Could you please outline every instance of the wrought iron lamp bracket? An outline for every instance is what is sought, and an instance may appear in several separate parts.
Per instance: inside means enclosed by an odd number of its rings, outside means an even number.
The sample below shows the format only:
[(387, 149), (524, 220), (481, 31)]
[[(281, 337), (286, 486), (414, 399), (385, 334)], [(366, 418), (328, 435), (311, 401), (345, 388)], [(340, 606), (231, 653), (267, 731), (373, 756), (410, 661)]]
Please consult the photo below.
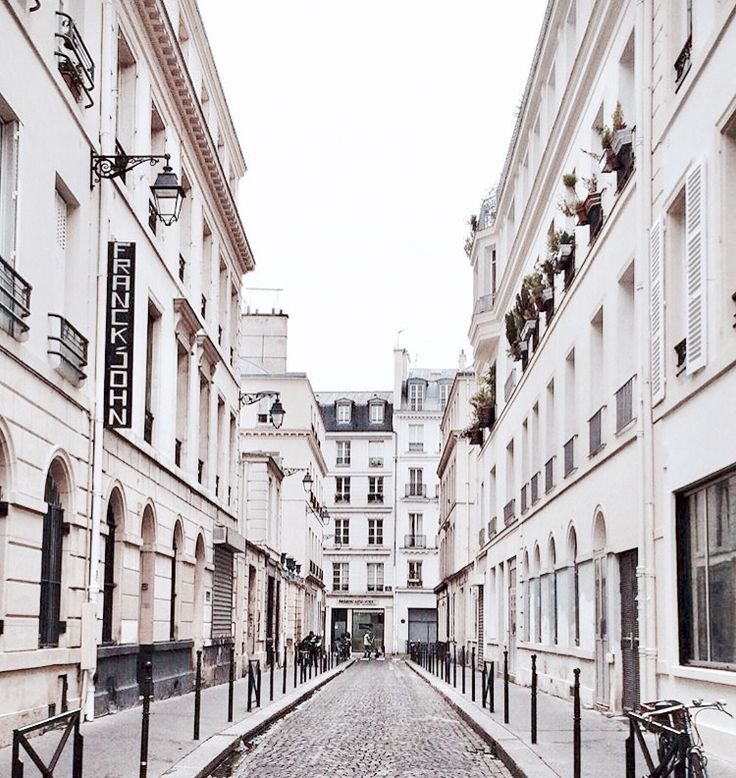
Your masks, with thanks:
[(153, 168), (160, 160), (164, 160), (168, 167), (170, 160), (170, 154), (158, 155), (128, 155), (124, 154), (108, 155), (98, 155), (91, 151), (90, 184), (91, 189), (104, 178), (109, 179), (120, 177), (139, 165), (148, 162)]
[(277, 399), (280, 397), (280, 393), (273, 391), (263, 391), (253, 393), (241, 392), (239, 396), (239, 403), (241, 407), (244, 405), (251, 405), (267, 397), (273, 397)]

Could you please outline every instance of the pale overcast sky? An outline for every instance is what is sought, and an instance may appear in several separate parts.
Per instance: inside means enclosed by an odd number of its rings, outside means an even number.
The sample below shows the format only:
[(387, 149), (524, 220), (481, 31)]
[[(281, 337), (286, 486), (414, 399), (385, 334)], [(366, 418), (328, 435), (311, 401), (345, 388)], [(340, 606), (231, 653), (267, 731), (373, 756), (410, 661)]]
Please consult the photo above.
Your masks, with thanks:
[(249, 170), (241, 187), (239, 205), (258, 268), (246, 277), (246, 299), (262, 311), (275, 305), (275, 295), (248, 291), (252, 287), (282, 287), (277, 304), (289, 315), (288, 369), (307, 372), (315, 390), (392, 388), (393, 350), (398, 336), (418, 367), (455, 367), (462, 347), (471, 359), (467, 336), (473, 302), (471, 273), (463, 248), (468, 219), (500, 174), (543, 17), (546, 0), (376, 0), (360, 3), (353, 0), (198, 0)]

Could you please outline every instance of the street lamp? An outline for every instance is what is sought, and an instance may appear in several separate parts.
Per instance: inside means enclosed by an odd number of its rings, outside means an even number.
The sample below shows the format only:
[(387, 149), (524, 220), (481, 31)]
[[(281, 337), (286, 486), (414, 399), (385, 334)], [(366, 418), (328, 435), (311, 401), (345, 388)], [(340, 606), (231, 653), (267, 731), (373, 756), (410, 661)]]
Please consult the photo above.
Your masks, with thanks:
[(169, 226), (179, 218), (183, 199), (185, 195), (184, 189), (180, 186), (176, 175), (170, 166), (170, 155), (128, 155), (122, 152), (114, 155), (98, 155), (91, 151), (90, 184), (91, 189), (104, 178), (108, 179), (119, 178), (137, 166), (147, 162), (153, 167), (161, 160), (165, 160), (165, 165), (163, 171), (157, 175), (156, 182), (150, 187), (155, 203), (157, 215), (164, 225)]
[(253, 404), (267, 397), (276, 397), (270, 409), (270, 416), (271, 422), (275, 429), (281, 428), (285, 415), (285, 411), (280, 401), (280, 393), (272, 391), (264, 391), (251, 393), (241, 392), (239, 396), (239, 401), (240, 407)]
[(303, 486), (305, 493), (311, 493), (314, 481), (310, 473), (308, 471), (304, 477), (302, 481)]

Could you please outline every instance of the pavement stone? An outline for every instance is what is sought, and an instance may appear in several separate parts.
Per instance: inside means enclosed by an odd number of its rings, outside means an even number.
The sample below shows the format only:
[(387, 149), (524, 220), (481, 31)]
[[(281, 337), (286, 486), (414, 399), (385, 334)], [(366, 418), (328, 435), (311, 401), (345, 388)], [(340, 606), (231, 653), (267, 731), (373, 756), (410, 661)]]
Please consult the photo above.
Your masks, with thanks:
[(491, 746), (465, 722), (445, 700), (408, 668), (403, 661), (372, 661), (357, 663), (263, 733), (245, 745), (243, 752), (213, 773), (213, 778), (243, 778), (254, 775), (264, 778), (327, 778), (349, 776), (368, 778), (476, 778), (491, 776), (510, 778), (511, 774), (494, 755)]

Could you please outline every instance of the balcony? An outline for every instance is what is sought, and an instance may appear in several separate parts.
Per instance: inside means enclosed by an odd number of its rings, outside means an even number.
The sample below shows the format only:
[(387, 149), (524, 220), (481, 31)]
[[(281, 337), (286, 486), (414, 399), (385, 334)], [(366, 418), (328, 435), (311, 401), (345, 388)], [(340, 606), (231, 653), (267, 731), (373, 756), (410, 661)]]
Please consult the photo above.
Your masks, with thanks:
[(368, 492), (368, 504), (382, 504), (384, 500), (384, 496), (383, 493), (377, 492)]
[(522, 486), (520, 494), (521, 510), (521, 514), (524, 515), (528, 511), (529, 505), (529, 484), (527, 483)]
[(419, 484), (413, 483), (405, 485), (405, 497), (410, 498), (422, 498), (426, 499), (427, 495), (427, 484)]
[(335, 494), (334, 503), (350, 503), (350, 493), (341, 492), (337, 492)]
[(88, 108), (95, 104), (90, 94), (94, 88), (94, 74), (95, 66), (90, 54), (71, 16), (61, 12), (56, 12), (58, 23), (58, 28), (55, 34), (57, 41), (55, 54), (58, 59), (58, 68), (63, 79), (78, 102), (84, 97), (89, 102), (83, 107)]
[(204, 461), (199, 458), (197, 469), (197, 479), (199, 484), (203, 484), (204, 466)]
[(537, 472), (532, 476), (530, 484), (531, 484), (531, 504), (534, 505), (540, 498), (540, 487), (541, 473)]
[(603, 447), (602, 435), (603, 415), (603, 406), (588, 420), (589, 430), (589, 457), (595, 456)]
[(73, 384), (78, 385), (87, 377), (84, 369), (87, 365), (88, 340), (63, 317), (57, 314), (49, 314), (49, 329), (47, 353), (51, 358), (52, 365), (58, 372)]
[(513, 368), (509, 374), (504, 384), (504, 401), (507, 402), (513, 392), (516, 385), (516, 368)]
[(493, 516), (488, 522), (487, 530), (488, 540), (490, 541), (497, 533), (497, 516)]
[(423, 584), (422, 580), (418, 579), (408, 579), (407, 583), (407, 587), (412, 588), (420, 588), (424, 585)]
[(309, 565), (309, 574), (318, 579), (319, 581), (323, 581), (323, 571), (314, 561), (310, 560)]
[(554, 474), (554, 464), (555, 458), (553, 455), (545, 464), (545, 493), (549, 493), (553, 489), (555, 485)]
[(691, 67), (692, 37), (689, 35), (674, 64), (676, 78), (675, 85), (675, 91), (678, 91)]
[(7, 263), (0, 256), (0, 327), (17, 339), (22, 339), (28, 331), (29, 327), (24, 321), (30, 314), (30, 303), (31, 287), (21, 276), (17, 274), (12, 266)]
[(384, 591), (384, 583), (368, 583), (367, 587), (367, 591), (371, 592), (373, 591), (380, 592)]
[(576, 435), (573, 435), (564, 445), (564, 477), (568, 477), (575, 469), (575, 454), (574, 447)]
[(479, 547), (481, 547), (485, 544), (486, 540), (486, 529), (485, 527), (481, 527), (478, 533), (478, 543)]
[(351, 463), (351, 457), (342, 457), (338, 456), (336, 459), (336, 467), (349, 467)]
[(152, 435), (154, 423), (154, 416), (151, 411), (148, 407), (145, 411), (144, 422), (144, 441), (150, 444), (152, 441)]
[(185, 282), (186, 266), (186, 262), (185, 258), (181, 255), (179, 255), (178, 266), (178, 276), (181, 282)]
[(409, 534), (404, 536), (404, 547), (409, 548), (419, 548), (423, 549), (426, 548), (426, 535), (421, 535)]
[(633, 394), (634, 376), (625, 383), (615, 394), (616, 404), (616, 432), (620, 431), (630, 423), (634, 419), (633, 412)]
[(504, 519), (504, 525), (507, 526), (511, 524), (516, 520), (515, 505), (515, 499), (511, 499), (504, 507), (503, 513)]
[(476, 300), (473, 313), (476, 315), (487, 312), (492, 310), (495, 304), (495, 300), (494, 295), (488, 294), (490, 295), (483, 295)]
[(423, 452), (424, 450), (423, 442), (410, 442), (408, 448), (409, 452)]
[(175, 439), (174, 462), (177, 467), (181, 467), (182, 455), (182, 448), (183, 442), (179, 439)]
[(369, 460), (369, 467), (374, 468), (378, 468), (383, 467), (383, 462), (384, 462), (383, 458), (379, 457), (370, 457)]

